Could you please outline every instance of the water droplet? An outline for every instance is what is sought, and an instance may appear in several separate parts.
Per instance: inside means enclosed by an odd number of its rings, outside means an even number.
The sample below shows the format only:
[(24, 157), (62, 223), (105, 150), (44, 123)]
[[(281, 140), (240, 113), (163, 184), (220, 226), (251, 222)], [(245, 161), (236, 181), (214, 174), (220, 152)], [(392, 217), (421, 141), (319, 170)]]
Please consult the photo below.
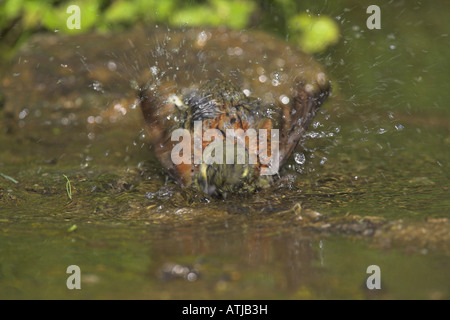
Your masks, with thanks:
[(321, 126), (323, 125), (318, 121), (314, 121), (316, 122), (313, 122), (312, 126), (315, 130), (316, 129)]
[(152, 66), (150, 69), (151, 73), (155, 76), (157, 75), (159, 70), (157, 66)]
[(189, 282), (191, 282), (196, 281), (198, 277), (196, 273), (192, 272), (188, 273), (187, 277), (186, 277)]
[(155, 198), (156, 194), (155, 192), (146, 192), (145, 196), (147, 199), (151, 199), (150, 200)]
[(95, 122), (95, 117), (94, 116), (90, 116), (87, 118), (87, 122), (90, 124), (94, 124)]
[(289, 97), (288, 97), (285, 95), (281, 95), (280, 97), (280, 101), (284, 104), (288, 104), (290, 101)]
[(265, 83), (267, 80), (267, 76), (263, 75), (262, 75), (258, 78), (261, 83)]
[(307, 134), (307, 135), (312, 138), (314, 139), (318, 137), (319, 135), (320, 134), (314, 131), (312, 131)]
[(81, 169), (84, 169), (88, 167), (90, 165), (87, 163), (81, 163), (80, 165)]
[(295, 153), (294, 155), (294, 159), (297, 164), (302, 165), (306, 162), (306, 159), (304, 154), (302, 153)]
[(28, 109), (26, 108), (22, 110), (19, 114), (19, 119), (21, 119), (21, 120), (25, 118), (29, 113)]
[(114, 109), (116, 112), (120, 112), (122, 115), (126, 115), (127, 111), (122, 105), (118, 103), (119, 104), (114, 105)]
[(115, 62), (113, 61), (109, 61), (107, 65), (108, 69), (111, 71), (115, 71), (117, 70), (117, 66)]
[(209, 36), (204, 30), (197, 35), (197, 45), (201, 47), (203, 47), (206, 43), (209, 38)]
[(102, 93), (104, 92), (102, 88), (102, 86), (100, 82), (98, 81), (94, 81), (91, 86), (92, 86), (95, 91), (98, 91)]

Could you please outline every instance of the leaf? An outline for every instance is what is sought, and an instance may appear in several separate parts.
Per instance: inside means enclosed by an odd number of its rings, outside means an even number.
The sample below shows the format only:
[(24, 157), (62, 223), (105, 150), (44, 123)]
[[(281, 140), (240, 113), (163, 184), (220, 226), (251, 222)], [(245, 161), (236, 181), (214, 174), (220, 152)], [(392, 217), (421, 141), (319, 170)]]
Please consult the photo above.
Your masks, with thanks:
[(220, 19), (213, 9), (204, 5), (199, 6), (195, 6), (185, 9), (179, 11), (175, 13), (170, 19), (170, 24), (178, 26), (188, 24), (188, 25), (195, 26), (205, 25), (216, 26), (220, 25)]
[(23, 0), (7, 0), (0, 5), (0, 13), (1, 21), (3, 22), (7, 20), (11, 20), (19, 16), (23, 7)]
[(108, 8), (104, 15), (105, 22), (109, 23), (128, 22), (132, 22), (136, 20), (138, 16), (138, 7), (135, 3), (131, 2), (121, 1), (116, 1)]
[(337, 43), (339, 39), (339, 28), (336, 22), (326, 15), (316, 16), (311, 16), (306, 13), (302, 13), (294, 16), (288, 20), (288, 28), (292, 31), (291, 35), (305, 52), (312, 53), (324, 51), (327, 47)]
[(215, 9), (216, 14), (220, 17), (221, 23), (235, 29), (240, 29), (245, 28), (248, 23), (250, 15), (255, 9), (255, 3), (251, 1), (242, 1), (236, 0), (232, 1), (222, 0), (213, 0), (212, 4)]

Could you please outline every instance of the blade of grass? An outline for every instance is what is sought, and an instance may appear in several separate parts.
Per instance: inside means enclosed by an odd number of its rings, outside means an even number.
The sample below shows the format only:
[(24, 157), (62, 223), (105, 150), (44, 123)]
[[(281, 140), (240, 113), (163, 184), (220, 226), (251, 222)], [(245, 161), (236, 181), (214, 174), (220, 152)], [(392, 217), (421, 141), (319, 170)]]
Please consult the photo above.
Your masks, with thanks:
[(16, 184), (19, 182), (13, 178), (2, 173), (0, 173), (0, 177), (1, 175), (2, 177), (11, 181)]
[(70, 181), (67, 176), (63, 174), (63, 175), (66, 179), (67, 180), (66, 185), (66, 191), (68, 196), (71, 201), (72, 199), (72, 194), (71, 185)]

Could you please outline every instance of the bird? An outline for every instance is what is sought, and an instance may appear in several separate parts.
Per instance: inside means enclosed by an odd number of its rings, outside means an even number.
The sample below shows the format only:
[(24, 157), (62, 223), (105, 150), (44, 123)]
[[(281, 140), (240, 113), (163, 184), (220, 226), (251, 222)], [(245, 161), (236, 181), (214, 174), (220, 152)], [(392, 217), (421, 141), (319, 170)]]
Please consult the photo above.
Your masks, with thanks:
[[(13, 70), (3, 83), (7, 89), (4, 109), (16, 118), (28, 105), (30, 97), (16, 93), (30, 90), (44, 101), (50, 97), (65, 102), (87, 96), (92, 106), (108, 105), (100, 112), (104, 119), (115, 119), (116, 106), (139, 104), (150, 145), (166, 173), (182, 186), (196, 190), (208, 196), (225, 198), (229, 195), (257, 191), (271, 186), (306, 132), (319, 108), (331, 93), (331, 83), (322, 66), (312, 57), (293, 45), (266, 32), (254, 30), (234, 30), (222, 27), (165, 28), (161, 27), (138, 28), (120, 35), (82, 35), (66, 37), (58, 35), (35, 38), (17, 55)], [(77, 48), (76, 55), (70, 50), (56, 50), (55, 43), (60, 48)], [(91, 113), (92, 109), (77, 110), (80, 118), (82, 110)], [(35, 64), (39, 69), (29, 68)]]
[(156, 155), (166, 172), (181, 185), (203, 193), (208, 196), (225, 198), (231, 194), (254, 192), (272, 185), (279, 172), (301, 140), (320, 107), (330, 94), (331, 83), (320, 65), (311, 57), (282, 40), (261, 32), (249, 32), (218, 29), (198, 29), (185, 32), (181, 37), (171, 36), (155, 42), (161, 45), (152, 52), (145, 83), (138, 86), (138, 98), (150, 142)]

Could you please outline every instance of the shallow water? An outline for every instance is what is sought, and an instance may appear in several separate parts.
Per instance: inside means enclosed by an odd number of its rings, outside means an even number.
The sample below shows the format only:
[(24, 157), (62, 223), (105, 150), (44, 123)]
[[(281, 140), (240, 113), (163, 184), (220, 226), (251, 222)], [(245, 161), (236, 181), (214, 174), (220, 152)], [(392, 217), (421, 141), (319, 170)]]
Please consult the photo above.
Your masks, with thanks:
[[(75, 79), (74, 90), (43, 97), (39, 90), (9, 96), (1, 116), (0, 147), (0, 288), (0, 298), (62, 298), (239, 299), (318, 299), (341, 298), (368, 299), (450, 299), (450, 236), (449, 189), (450, 129), (448, 101), (448, 22), (440, 18), (448, 8), (444, 7), (406, 3), (382, 7), (382, 30), (370, 31), (365, 28), (366, 15), (364, 6), (331, 7), (327, 5), (318, 11), (340, 19), (342, 39), (339, 45), (318, 57), (332, 79), (335, 90), (310, 129), (308, 137), (281, 173), (282, 178), (274, 188), (251, 195), (233, 196), (225, 200), (209, 199), (182, 188), (166, 178), (147, 144), (140, 112), (133, 104), (133, 94), (117, 92), (103, 94), (95, 82), (101, 75)], [(82, 290), (68, 290), (66, 267), (77, 264), (81, 269)], [(377, 264), (381, 270), (381, 290), (368, 290), (366, 268)], [(0, 91), (15, 79), (27, 76), (6, 73)], [(71, 181), (72, 201), (68, 198), (65, 174)], [(73, 52), (62, 46), (61, 51), (71, 56)], [(102, 48), (80, 48), (88, 51)]]

